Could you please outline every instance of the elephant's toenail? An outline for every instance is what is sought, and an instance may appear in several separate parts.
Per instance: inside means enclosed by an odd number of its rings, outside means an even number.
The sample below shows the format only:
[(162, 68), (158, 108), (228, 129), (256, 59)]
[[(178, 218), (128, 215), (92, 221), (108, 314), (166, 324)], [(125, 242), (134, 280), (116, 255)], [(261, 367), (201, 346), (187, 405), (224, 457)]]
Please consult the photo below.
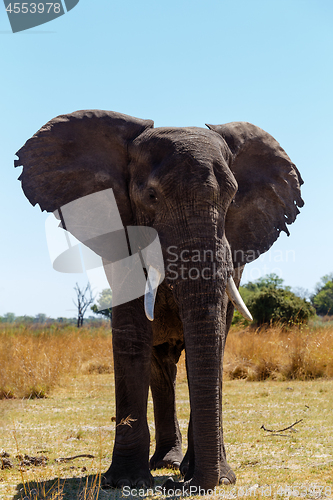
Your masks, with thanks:
[(221, 478), (219, 482), (221, 483), (219, 484), (229, 485), (231, 484), (230, 480), (228, 478), (224, 477), (225, 478)]
[(131, 487), (131, 482), (127, 479), (120, 479), (121, 480), (118, 480), (117, 485), (116, 487), (118, 488), (122, 488), (126, 486), (129, 487)]

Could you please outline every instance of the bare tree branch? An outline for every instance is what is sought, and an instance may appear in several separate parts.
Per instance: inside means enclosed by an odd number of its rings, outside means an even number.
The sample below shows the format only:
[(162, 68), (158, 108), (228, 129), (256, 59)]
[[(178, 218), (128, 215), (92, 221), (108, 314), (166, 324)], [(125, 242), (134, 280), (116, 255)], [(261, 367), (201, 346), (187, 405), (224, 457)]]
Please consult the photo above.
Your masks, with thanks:
[(86, 311), (90, 304), (94, 302), (95, 298), (92, 294), (90, 283), (88, 282), (85, 288), (81, 290), (77, 282), (74, 288), (77, 296), (76, 301), (73, 300), (74, 305), (77, 307), (78, 315), (77, 323), (77, 327), (82, 327), (84, 315)]
[(300, 419), (291, 425), (283, 429), (278, 430), (274, 430), (266, 429), (264, 425), (262, 425), (260, 429), (264, 429), (262, 430), (273, 433), (277, 433), (285, 431), (290, 429), (296, 425), (296, 424), (300, 423), (303, 419)]
[(78, 455), (70, 457), (63, 457), (57, 458), (56, 457), (55, 462), (65, 462), (73, 460), (79, 458), (95, 458), (95, 456), (90, 454), (81, 454), (79, 455)]

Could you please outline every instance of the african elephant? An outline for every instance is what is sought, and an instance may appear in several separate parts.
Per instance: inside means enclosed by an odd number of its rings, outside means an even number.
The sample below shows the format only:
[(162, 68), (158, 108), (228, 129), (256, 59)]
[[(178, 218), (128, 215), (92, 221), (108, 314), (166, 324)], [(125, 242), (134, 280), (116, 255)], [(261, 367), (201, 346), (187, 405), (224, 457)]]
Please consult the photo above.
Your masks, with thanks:
[[(113, 308), (113, 342), (116, 396), (116, 433), (111, 466), (104, 475), (104, 484), (116, 487), (127, 485), (145, 487), (154, 483), (149, 469), (167, 465), (180, 466), (185, 475), (184, 484), (168, 480), (166, 484), (169, 488), (196, 486), (207, 490), (221, 483), (235, 483), (236, 477), (226, 460), (222, 427), (222, 364), (224, 348), (234, 309), (234, 302), (246, 316), (247, 312), (237, 290), (244, 265), (269, 249), (282, 231), (289, 233), (286, 224), (293, 223), (303, 203), (300, 193), (301, 177), (297, 169), (275, 139), (263, 130), (249, 123), (237, 122), (200, 128), (154, 128), (152, 122), (109, 111), (89, 110), (56, 117), (41, 128), (17, 153), (16, 166), (23, 165), (21, 177), (23, 191), (31, 203), (51, 212), (72, 201), (112, 187), (124, 226), (150, 226), (158, 232), (165, 264), (165, 279), (159, 285), (155, 304), (145, 313), (144, 296)], [(175, 389), (176, 367), (181, 351), (185, 348), (191, 412), (188, 435), (188, 451), (182, 463), (181, 438), (175, 408)], [(156, 450), (149, 463), (149, 432), (147, 422), (147, 401), (149, 384), (153, 395), (156, 432)], [(131, 415), (131, 425), (118, 425)], [(199, 257), (213, 254), (213, 259)]]

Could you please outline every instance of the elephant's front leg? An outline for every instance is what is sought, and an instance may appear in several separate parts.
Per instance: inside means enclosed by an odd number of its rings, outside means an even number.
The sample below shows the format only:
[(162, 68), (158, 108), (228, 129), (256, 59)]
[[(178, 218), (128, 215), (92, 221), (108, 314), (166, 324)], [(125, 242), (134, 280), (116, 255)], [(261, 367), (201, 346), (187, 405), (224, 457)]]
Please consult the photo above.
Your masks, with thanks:
[(152, 486), (153, 480), (148, 466), (150, 439), (147, 421), (147, 403), (150, 373), (152, 342), (152, 333), (151, 328), (145, 316), (142, 299), (138, 299), (129, 303), (113, 308), (113, 327), (112, 331), (114, 362), (116, 402), (116, 433), (111, 466), (103, 477), (103, 486), (120, 487), (126, 486), (143, 488)]
[[(236, 481), (236, 475), (227, 461), (223, 437), (222, 414), (222, 407), (220, 413), (220, 450), (219, 467), (220, 471), (219, 478), (219, 484), (234, 484)], [(188, 447), (185, 455), (180, 467), (180, 471), (184, 476), (185, 481), (190, 480), (193, 476), (195, 468), (195, 457), (194, 452), (193, 433), (191, 416), (188, 429)]]
[[(220, 398), (219, 396), (220, 406), (219, 410), (220, 416), (220, 475), (219, 484), (234, 484), (236, 481), (236, 476), (234, 472), (228, 463), (226, 457), (226, 453), (224, 444), (223, 429), (222, 391), (223, 379), (223, 362), (225, 345), (227, 337), (231, 324), (233, 316), (234, 311), (234, 307), (229, 300), (227, 306), (226, 321), (224, 339), (222, 343), (220, 359), (221, 359), (220, 369), (219, 384)], [(240, 281), (243, 270), (243, 268), (239, 268), (235, 272), (235, 279), (238, 288)]]
[(152, 365), (151, 372), (151, 388), (154, 406), (155, 428), (156, 449), (150, 461), (150, 465), (151, 469), (164, 468), (162, 467), (178, 468), (183, 458), (182, 449), (182, 440), (177, 418), (176, 414), (175, 397), (175, 385), (177, 369), (176, 364), (178, 361), (183, 347), (182, 343), (174, 345), (164, 343), (153, 347)]
[[(222, 402), (223, 365), (223, 358), (226, 338), (230, 328), (233, 316), (234, 308), (230, 301), (227, 306), (225, 333), (224, 339), (221, 345), (221, 352), (219, 358), (221, 359), (219, 379), (219, 417), (220, 423), (219, 427), (220, 431), (219, 444), (220, 442), (220, 450), (219, 467), (220, 471), (219, 484), (234, 484), (236, 481), (236, 475), (227, 461), (226, 456), (223, 433)], [(192, 419), (190, 414), (190, 419), (188, 429), (188, 447), (183, 460), (180, 466), (180, 470), (186, 481), (191, 479), (193, 475), (195, 467), (194, 445), (193, 440), (193, 436)], [(241, 270), (237, 284), (239, 285), (242, 269)]]

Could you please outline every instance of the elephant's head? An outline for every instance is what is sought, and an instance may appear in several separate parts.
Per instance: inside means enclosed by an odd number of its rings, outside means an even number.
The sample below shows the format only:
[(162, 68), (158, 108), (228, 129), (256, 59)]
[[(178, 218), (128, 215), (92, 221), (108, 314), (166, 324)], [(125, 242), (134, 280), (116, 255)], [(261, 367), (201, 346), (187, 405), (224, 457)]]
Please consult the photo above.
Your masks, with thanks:
[[(303, 202), (300, 196), (301, 177), (295, 166), (273, 137), (256, 126), (241, 121), (219, 126), (208, 125), (208, 129), (194, 128), (153, 128), (153, 121), (138, 119), (112, 112), (96, 111), (81, 111), (55, 118), (44, 126), (18, 151), (16, 164), (24, 167), (21, 177), (23, 190), (32, 204), (39, 203), (42, 210), (53, 211), (74, 200), (108, 188), (113, 190), (124, 226), (131, 225), (149, 226), (157, 229), (165, 258), (166, 278), (163, 286), (168, 288), (178, 306), (183, 325), (191, 398), (196, 398), (196, 405), (205, 411), (193, 412), (194, 436), (199, 428), (203, 436), (212, 436), (212, 428), (218, 434), (220, 397), (217, 381), (220, 377), (220, 363), (225, 337), (228, 300), (225, 291), (235, 268), (241, 267), (269, 249), (282, 231), (288, 232), (287, 225), (294, 221)], [(200, 477), (201, 465), (196, 462), (198, 484), (216, 485), (217, 464), (220, 451), (217, 434), (207, 454), (205, 442), (197, 436), (195, 443), (195, 456), (208, 466), (210, 477)], [(209, 418), (204, 416), (208, 399), (212, 405)]]
[[(184, 263), (190, 261), (203, 262), (207, 272), (207, 259), (212, 261), (210, 251), (219, 256), (220, 267), (225, 267), (225, 273), (230, 275), (233, 269), (255, 259), (272, 245), (282, 230), (289, 234), (286, 224), (293, 222), (303, 201), (300, 196), (301, 177), (287, 155), (271, 136), (259, 128), (248, 123), (238, 122), (218, 126), (208, 125), (209, 130), (197, 128), (153, 128), (152, 120), (142, 120), (117, 113), (94, 110), (77, 112), (55, 118), (42, 127), (17, 153), (19, 159), (14, 163), (24, 167), (20, 177), (25, 194), (34, 206), (37, 202), (43, 210), (53, 212), (70, 202), (109, 188), (113, 188), (123, 225), (147, 225), (157, 229), (164, 248), (169, 280), (184, 273)], [(205, 243), (200, 256), (200, 244), (194, 243), (199, 236)], [(238, 302), (238, 306), (246, 316), (242, 303)], [(235, 291), (233, 302), (240, 300)], [(233, 296), (231, 284), (228, 295)], [(175, 247), (178, 253), (175, 265)], [(210, 248), (214, 240), (216, 248)]]

